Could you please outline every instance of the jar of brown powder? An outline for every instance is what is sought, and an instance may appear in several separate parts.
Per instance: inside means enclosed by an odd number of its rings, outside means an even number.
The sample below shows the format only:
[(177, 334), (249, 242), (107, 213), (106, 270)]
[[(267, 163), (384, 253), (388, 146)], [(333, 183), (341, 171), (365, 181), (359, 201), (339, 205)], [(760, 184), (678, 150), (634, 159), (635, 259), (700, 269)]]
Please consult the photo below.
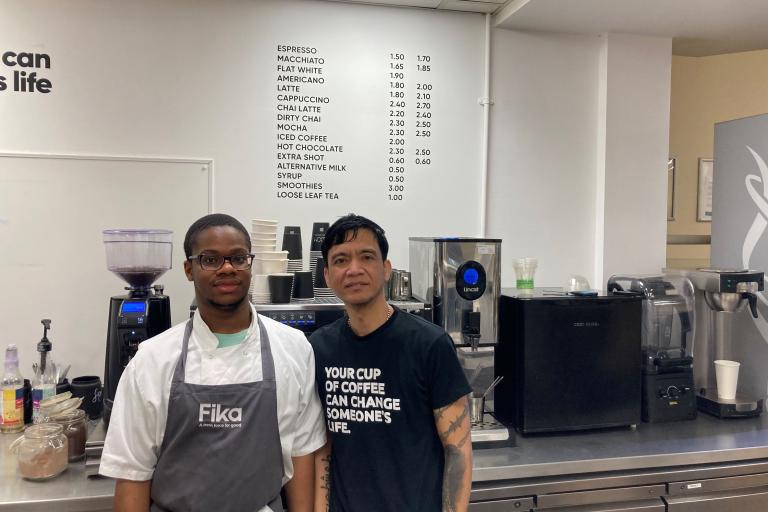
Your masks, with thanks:
[(68, 442), (61, 425), (54, 423), (42, 423), (28, 426), (21, 437), (10, 447), (17, 453), (17, 457), (19, 474), (24, 478), (32, 480), (44, 480), (52, 478), (60, 474), (68, 467)]
[(85, 455), (85, 449), (87, 437), (87, 428), (85, 411), (80, 409), (75, 409), (64, 413), (50, 417), (51, 421), (62, 426), (64, 435), (67, 437), (68, 445), (68, 462), (80, 461)]

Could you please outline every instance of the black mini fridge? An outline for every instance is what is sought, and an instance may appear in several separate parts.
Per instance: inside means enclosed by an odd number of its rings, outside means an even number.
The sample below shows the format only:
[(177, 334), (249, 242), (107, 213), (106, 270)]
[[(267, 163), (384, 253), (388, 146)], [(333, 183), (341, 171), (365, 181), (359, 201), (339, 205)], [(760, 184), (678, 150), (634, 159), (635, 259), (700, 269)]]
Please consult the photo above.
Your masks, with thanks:
[(505, 376), (495, 390), (495, 416), (523, 434), (568, 431), (636, 425), (641, 421), (641, 385), (642, 381), (641, 354), (641, 298), (624, 296), (597, 296), (587, 297), (542, 295), (538, 289), (525, 294), (501, 294), (499, 314), (499, 339), (495, 354), (495, 376)]

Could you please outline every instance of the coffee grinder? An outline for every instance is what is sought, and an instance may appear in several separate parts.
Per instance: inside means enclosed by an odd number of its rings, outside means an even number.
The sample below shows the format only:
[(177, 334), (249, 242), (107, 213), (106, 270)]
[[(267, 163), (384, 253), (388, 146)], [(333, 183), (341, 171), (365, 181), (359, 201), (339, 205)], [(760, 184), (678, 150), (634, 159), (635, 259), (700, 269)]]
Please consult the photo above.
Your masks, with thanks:
[(751, 314), (754, 318), (758, 318), (756, 293), (764, 289), (764, 272), (744, 269), (703, 268), (695, 270), (685, 270), (679, 272), (690, 279), (695, 290), (696, 312), (696, 335), (694, 345), (694, 374), (698, 409), (719, 418), (758, 417), (763, 411), (763, 396), (753, 396), (737, 390), (735, 399), (723, 399), (718, 397), (714, 365), (715, 360), (733, 360), (733, 344), (741, 341), (732, 337), (732, 323), (749, 320), (747, 315)]
[(662, 275), (658, 276), (612, 276), (606, 285), (610, 295), (637, 295), (643, 297), (642, 316), (642, 420), (651, 423), (694, 419), (696, 415), (696, 403), (693, 372), (693, 351), (695, 302), (693, 284), (686, 278), (681, 276)]
[(118, 383), (124, 369), (135, 354), (141, 342), (168, 329), (171, 325), (170, 298), (163, 294), (164, 286), (152, 284), (172, 266), (172, 231), (156, 229), (113, 229), (102, 231), (106, 252), (107, 268), (128, 283), (127, 294), (111, 297), (109, 312), (104, 381), (104, 421), (108, 424)]

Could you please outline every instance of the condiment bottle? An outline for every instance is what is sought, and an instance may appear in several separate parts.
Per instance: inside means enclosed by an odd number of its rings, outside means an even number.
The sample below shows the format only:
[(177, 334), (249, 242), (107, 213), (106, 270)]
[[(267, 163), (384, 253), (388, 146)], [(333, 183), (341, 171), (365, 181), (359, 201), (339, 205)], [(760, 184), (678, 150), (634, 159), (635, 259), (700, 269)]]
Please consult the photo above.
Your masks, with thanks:
[(22, 431), (24, 427), (23, 404), (23, 379), (19, 371), (18, 351), (15, 344), (9, 344), (6, 350), (5, 357), (5, 369), (2, 381), (2, 404), (0, 404), (0, 432), (7, 433), (13, 433)]
[(60, 474), (68, 467), (68, 442), (61, 425), (54, 423), (40, 423), (28, 427), (20, 438), (11, 445), (11, 449), (17, 453), (19, 475), (26, 479), (35, 480), (44, 480), (52, 478)]
[(33, 404), (33, 422), (43, 421), (39, 416), (40, 402), (56, 394), (56, 383), (55, 366), (52, 359), (52, 344), (47, 337), (47, 332), (50, 328), (51, 323), (51, 319), (40, 320), (44, 327), (43, 337), (37, 345), (37, 350), (40, 354), (40, 361), (33, 382), (32, 396)]
[(64, 413), (52, 416), (49, 420), (62, 426), (64, 435), (67, 437), (68, 445), (68, 461), (71, 462), (81, 460), (85, 455), (85, 451), (87, 436), (87, 428), (85, 411), (81, 409), (75, 409)]

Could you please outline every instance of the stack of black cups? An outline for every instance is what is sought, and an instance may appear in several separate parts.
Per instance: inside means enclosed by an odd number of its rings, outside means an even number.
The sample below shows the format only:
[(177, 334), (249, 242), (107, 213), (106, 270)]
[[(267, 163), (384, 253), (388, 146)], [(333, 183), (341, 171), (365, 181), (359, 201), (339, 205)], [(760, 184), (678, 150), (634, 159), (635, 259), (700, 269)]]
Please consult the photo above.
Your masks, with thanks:
[(288, 256), (287, 273), (298, 272), (303, 270), (303, 251), (301, 237), (301, 230), (299, 226), (285, 226), (282, 245), (282, 251), (288, 251)]
[[(322, 257), (321, 247), (326, 233), (329, 227), (329, 223), (321, 222), (315, 222), (313, 225), (309, 259), (310, 257), (310, 269), (314, 276), (316, 273), (316, 265), (318, 258)], [(317, 287), (316, 282), (314, 287)]]

